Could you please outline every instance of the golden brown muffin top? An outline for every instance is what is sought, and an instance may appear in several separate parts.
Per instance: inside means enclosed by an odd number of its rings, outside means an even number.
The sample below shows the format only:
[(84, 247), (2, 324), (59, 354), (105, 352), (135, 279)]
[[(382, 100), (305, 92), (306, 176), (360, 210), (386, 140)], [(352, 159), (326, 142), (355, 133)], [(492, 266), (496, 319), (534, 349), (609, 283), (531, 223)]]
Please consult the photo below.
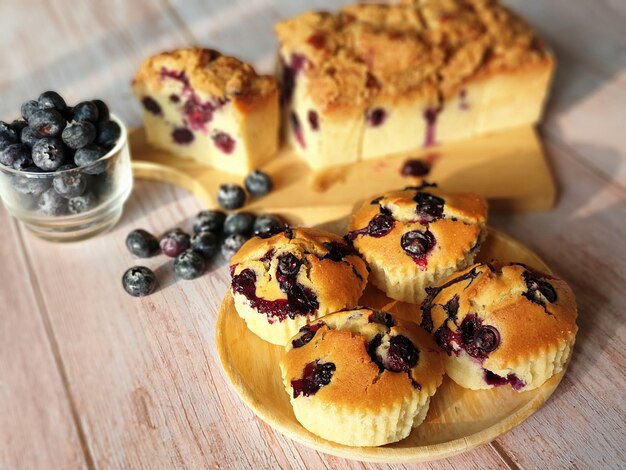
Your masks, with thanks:
[(283, 60), (289, 62), (294, 54), (305, 57), (304, 73), (310, 81), (309, 90), (314, 102), (322, 107), (364, 105), (379, 95), (398, 98), (417, 95), (435, 98), (439, 92), (447, 97), (457, 94), (468, 80), (496, 72), (510, 71), (551, 60), (541, 41), (530, 27), (518, 16), (499, 4), (498, 0), (423, 0), (414, 2), (406, 1), (398, 5), (374, 4), (357, 4), (344, 7), (339, 13), (307, 12), (274, 26), (280, 43)]
[(420, 271), (435, 272), (439, 269), (454, 266), (472, 250), (476, 249), (484, 234), (487, 211), (486, 200), (475, 194), (448, 194), (426, 183), (419, 187), (410, 187), (403, 190), (389, 192), (370, 201), (366, 201), (352, 216), (347, 237), (352, 240), (354, 245), (368, 260), (375, 259), (380, 264), (387, 266), (386, 270), (388, 274), (396, 272), (399, 277), (411, 276)]
[[(444, 370), (442, 358), (436, 345), (429, 336), (415, 324), (401, 321), (386, 312), (363, 307), (326, 316), (303, 328), (287, 345), (287, 351), (281, 362), (285, 384), (293, 397), (308, 397), (352, 409), (377, 410), (400, 403), (413, 393), (419, 393), (422, 401), (433, 395), (442, 381)], [(317, 381), (310, 378), (317, 368)]]
[(224, 55), (215, 50), (199, 48), (180, 49), (161, 53), (150, 57), (142, 63), (133, 81), (133, 86), (142, 85), (150, 89), (158, 91), (163, 85), (164, 80), (175, 78), (190, 85), (194, 90), (199, 91), (218, 99), (235, 98), (239, 100), (256, 99), (274, 94), (278, 91), (275, 80), (272, 76), (258, 75), (252, 66), (235, 58)]
[(482, 363), (485, 369), (514, 367), (566, 342), (573, 340), (577, 330), (576, 320), (577, 312), (575, 297), (569, 286), (562, 280), (518, 263), (495, 262), (476, 264), (447, 278), (436, 287), (428, 289), (429, 295), (422, 305), (422, 326), (434, 335), (438, 344), (452, 355), (460, 348)]
[[(339, 236), (318, 229), (308, 228), (288, 229), (265, 238), (256, 236), (246, 242), (230, 261), (233, 278), (231, 288), (235, 294), (239, 293), (247, 296), (249, 300), (256, 298), (264, 300), (256, 302), (252, 300), (250, 305), (267, 314), (270, 323), (276, 320), (280, 321), (298, 314), (315, 314), (319, 308), (325, 312), (333, 312), (356, 304), (367, 283), (368, 271), (366, 264), (357, 252)], [(244, 287), (253, 283), (254, 292)], [(263, 301), (280, 301), (269, 305), (265, 305)], [(281, 310), (277, 313), (271, 313), (277, 308)]]

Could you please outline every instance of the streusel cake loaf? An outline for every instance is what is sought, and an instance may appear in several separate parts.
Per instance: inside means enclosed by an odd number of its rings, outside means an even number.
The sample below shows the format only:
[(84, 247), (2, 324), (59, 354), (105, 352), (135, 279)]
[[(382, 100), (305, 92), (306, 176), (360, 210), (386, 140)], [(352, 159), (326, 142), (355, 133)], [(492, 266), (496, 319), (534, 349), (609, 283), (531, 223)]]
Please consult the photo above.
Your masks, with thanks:
[(143, 115), (147, 137), (150, 144), (181, 155), (193, 157), (199, 162), (233, 173), (245, 174), (260, 165), (277, 151), (278, 145), (279, 111), (277, 86), (274, 78), (258, 75), (251, 66), (239, 60), (208, 49), (193, 48), (161, 53), (144, 61), (133, 81), (133, 91), (144, 107)]
[(282, 96), (288, 140), (314, 168), (395, 154), (535, 122), (539, 119), (554, 65), (553, 58), (533, 31), (523, 20), (495, 1), (483, 0), (425, 0), (394, 5), (359, 4), (345, 7), (337, 14), (309, 12), (277, 24), (276, 31), (280, 45)]

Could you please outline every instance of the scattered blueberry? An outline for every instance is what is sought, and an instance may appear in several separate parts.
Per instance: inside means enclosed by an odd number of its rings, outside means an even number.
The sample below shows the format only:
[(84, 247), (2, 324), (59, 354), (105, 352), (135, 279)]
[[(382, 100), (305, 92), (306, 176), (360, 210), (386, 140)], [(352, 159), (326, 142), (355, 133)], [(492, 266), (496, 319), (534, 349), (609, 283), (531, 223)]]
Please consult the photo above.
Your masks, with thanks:
[(242, 187), (234, 184), (221, 184), (217, 194), (217, 203), (223, 208), (227, 210), (233, 210), (241, 208), (244, 204), (246, 199), (245, 193)]
[(206, 264), (205, 259), (203, 255), (191, 249), (188, 249), (177, 256), (174, 262), (174, 270), (177, 277), (182, 279), (189, 280), (199, 277), (204, 271)]
[(21, 137), (21, 142), (25, 145), (32, 148), (37, 141), (41, 138), (33, 129), (28, 126), (22, 129), (20, 137)]
[(248, 239), (246, 236), (239, 234), (235, 234), (226, 236), (222, 244), (221, 248), (221, 252), (224, 258), (228, 260), (243, 246)]
[(71, 214), (78, 214), (86, 212), (96, 207), (97, 200), (94, 194), (89, 192), (82, 195), (68, 199), (68, 209)]
[[(74, 161), (77, 166), (81, 167), (92, 164), (102, 158), (107, 152), (103, 149), (95, 145), (88, 145), (77, 150), (74, 156)], [(84, 173), (94, 175), (100, 174), (106, 170), (106, 161), (102, 161), (99, 164), (93, 165), (83, 169)]]
[(84, 101), (74, 106), (73, 111), (73, 121), (88, 121), (92, 123), (97, 123), (99, 118), (98, 109), (96, 104), (90, 101)]
[(158, 253), (159, 249), (159, 242), (156, 237), (145, 230), (141, 229), (136, 229), (129, 233), (126, 239), (126, 245), (128, 249), (132, 254), (141, 258), (146, 258), (151, 257)]
[(70, 149), (79, 149), (93, 142), (96, 136), (96, 128), (91, 122), (85, 121), (79, 121), (68, 124), (62, 132), (62, 140)]
[(57, 111), (53, 109), (42, 109), (36, 112), (29, 118), (29, 127), (41, 137), (55, 137), (60, 135), (66, 124), (65, 118)]
[(219, 250), (219, 238), (215, 233), (207, 231), (200, 231), (191, 237), (190, 243), (191, 249), (201, 254), (206, 260), (213, 258)]
[(273, 233), (284, 228), (285, 224), (277, 217), (272, 215), (261, 215), (256, 218), (252, 230), (254, 235), (264, 234), (269, 233)]
[(81, 195), (84, 193), (87, 186), (87, 177), (79, 171), (71, 168), (70, 166), (64, 170), (61, 169), (65, 167), (65, 164), (57, 172), (52, 181), (52, 184), (56, 192), (62, 196), (68, 198), (73, 198)]
[[(30, 175), (15, 174), (12, 180), (13, 187), (18, 193), (23, 194), (39, 195), (50, 187), (50, 180), (47, 176), (41, 177)], [(38, 167), (32, 166), (25, 169), (24, 171), (30, 173), (46, 173)]]
[(53, 188), (49, 188), (41, 194), (38, 203), (39, 210), (45, 214), (52, 216), (66, 215), (68, 207), (68, 200), (57, 193)]
[(96, 99), (97, 100), (92, 100), (92, 102), (96, 107), (98, 111), (98, 122), (103, 122), (108, 121), (110, 117), (110, 113), (108, 107), (102, 100)]
[(39, 110), (39, 103), (35, 100), (31, 100), (24, 102), (21, 107), (21, 114), (23, 118), (27, 121), (28, 121), (33, 114), (37, 111)]
[(64, 100), (57, 92), (51, 91), (46, 91), (39, 96), (38, 101), (39, 108), (43, 110), (48, 109), (54, 109), (60, 112), (65, 110), (67, 106)]
[(99, 123), (97, 126), (97, 134), (95, 140), (96, 145), (106, 148), (110, 148), (114, 147), (121, 135), (121, 128), (115, 121), (109, 120)]
[(272, 189), (273, 184), (271, 178), (265, 173), (259, 170), (254, 170), (246, 177), (245, 181), (245, 185), (246, 189), (251, 195), (256, 196), (262, 196), (268, 194)]
[(43, 137), (34, 144), (32, 150), (32, 159), (36, 166), (46, 171), (55, 171), (62, 165), (65, 163), (66, 151), (62, 142), (58, 139), (50, 137)]
[(190, 236), (180, 229), (175, 229), (166, 233), (160, 238), (159, 243), (161, 249), (164, 254), (170, 257), (176, 257), (186, 250), (190, 247)]
[(249, 213), (243, 212), (235, 213), (228, 214), (225, 220), (224, 225), (224, 233), (227, 235), (236, 234), (249, 235), (252, 231), (255, 219), (253, 215)]
[(31, 153), (30, 149), (26, 145), (20, 144), (13, 144), (10, 145), (0, 152), (0, 163), (17, 170), (23, 170), (28, 167), (32, 166)]
[(142, 266), (135, 266), (128, 269), (124, 274), (122, 280), (122, 284), (127, 293), (135, 297), (142, 297), (151, 294), (155, 289), (157, 284), (156, 277), (153, 271), (146, 267)]
[(193, 230), (195, 234), (203, 231), (209, 231), (217, 234), (222, 232), (226, 215), (222, 211), (216, 210), (206, 210), (198, 213), (193, 221)]

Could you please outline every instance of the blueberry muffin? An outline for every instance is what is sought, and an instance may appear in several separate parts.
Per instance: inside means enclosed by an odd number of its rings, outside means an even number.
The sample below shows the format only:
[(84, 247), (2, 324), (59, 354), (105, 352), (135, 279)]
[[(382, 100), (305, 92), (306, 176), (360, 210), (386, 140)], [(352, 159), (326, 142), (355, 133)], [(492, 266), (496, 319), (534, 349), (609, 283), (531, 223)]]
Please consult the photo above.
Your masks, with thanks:
[(420, 303), (426, 296), (425, 288), (472, 263), (481, 243), (486, 238), (486, 226), (487, 206), (484, 199), (474, 194), (446, 194), (430, 184), (426, 183), (418, 187), (408, 187), (403, 190), (390, 192), (365, 203), (352, 216), (347, 237), (370, 265), (372, 283), (393, 299), (413, 303)]
[(340, 237), (318, 229), (301, 228), (297, 229), (286, 229), (278, 233), (263, 233), (248, 240), (230, 260), (232, 277), (231, 290), (237, 312), (246, 322), (249, 329), (264, 340), (275, 344), (284, 345), (300, 328), (319, 317), (356, 305), (367, 283), (368, 273), (366, 264), (356, 251)]
[(408, 436), (413, 428), (419, 426), (426, 417), (431, 399), (442, 381), (444, 370), (442, 357), (432, 339), (415, 324), (402, 322), (386, 312), (362, 307), (329, 315), (304, 327), (286, 346), (287, 351), (280, 363), (284, 383), (297, 419), (307, 430), (327, 440), (350, 446), (377, 446), (401, 440)]
[(446, 352), (445, 361), (447, 374), (458, 384), (468, 389), (487, 389), (496, 386), (509, 385), (517, 391), (531, 390), (540, 386), (553, 375), (564, 369), (573, 348), (577, 327), (576, 323), (577, 311), (573, 292), (564, 281), (517, 263), (494, 262), (474, 265), (448, 278), (436, 287), (428, 289), (429, 295), (423, 304), (421, 325), (434, 336), (436, 342)]

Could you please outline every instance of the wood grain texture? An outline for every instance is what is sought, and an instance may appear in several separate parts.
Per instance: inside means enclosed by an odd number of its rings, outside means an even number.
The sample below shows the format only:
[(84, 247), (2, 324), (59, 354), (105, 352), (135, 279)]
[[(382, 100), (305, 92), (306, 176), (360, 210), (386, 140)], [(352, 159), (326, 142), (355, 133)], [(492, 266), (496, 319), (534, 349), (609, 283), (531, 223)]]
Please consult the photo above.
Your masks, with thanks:
[(15, 223), (4, 209), (0, 207), (0, 257), (3, 261), (0, 269), (2, 286), (0, 293), (0, 402), (0, 469), (23, 468), (36, 469), (55, 468), (84, 468), (86, 463), (69, 401), (42, 320), (40, 308), (27, 264), (21, 251), (21, 241)]

